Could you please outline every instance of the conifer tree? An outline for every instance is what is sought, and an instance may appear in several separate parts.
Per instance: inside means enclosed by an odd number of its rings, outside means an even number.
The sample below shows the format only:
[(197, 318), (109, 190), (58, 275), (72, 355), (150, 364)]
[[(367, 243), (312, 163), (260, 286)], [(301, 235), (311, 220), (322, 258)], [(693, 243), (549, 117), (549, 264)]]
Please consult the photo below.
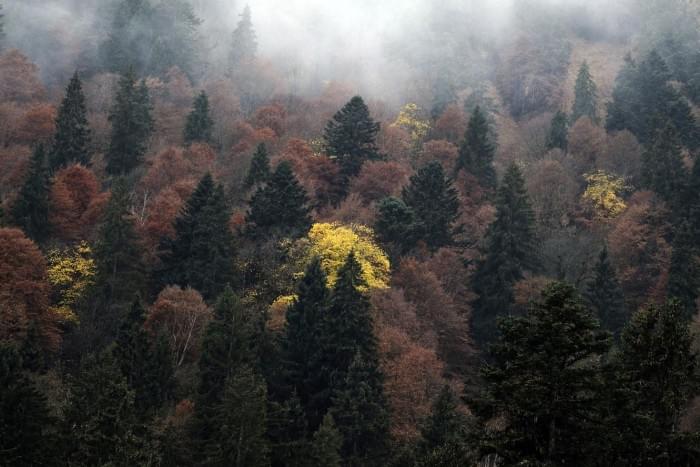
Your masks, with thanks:
[(700, 266), (698, 262), (694, 236), (690, 225), (687, 221), (683, 221), (676, 230), (672, 246), (671, 264), (669, 269), (668, 290), (668, 297), (677, 300), (682, 312), (682, 317), (689, 321), (695, 316), (697, 309), (697, 300), (700, 293)]
[(43, 145), (39, 144), (34, 150), (26, 179), (12, 207), (11, 213), (14, 224), (21, 228), (29, 238), (39, 243), (46, 239), (49, 233), (48, 215), (49, 211), (49, 173), (46, 163), (46, 158)]
[(416, 217), (418, 238), (424, 241), (432, 251), (453, 243), (454, 224), (458, 216), (459, 204), (456, 190), (452, 185), (452, 181), (446, 177), (439, 162), (433, 161), (421, 168), (416, 174), (411, 177), (409, 185), (402, 190), (402, 198), (405, 204), (412, 210)]
[(592, 310), (600, 321), (602, 327), (607, 330), (618, 336), (627, 320), (627, 315), (623, 292), (609, 258), (606, 246), (601, 251), (594, 267), (593, 276), (587, 285), (585, 297)]
[(242, 64), (255, 58), (257, 51), (257, 40), (252, 21), (250, 8), (247, 5), (241, 15), (241, 18), (232, 36), (232, 45), (229, 57), (230, 65), (234, 70)]
[(0, 6), (0, 51), (2, 51), (5, 47), (5, 41), (6, 35), (4, 29), (4, 15), (2, 12), (3, 5), (1, 3)]
[(309, 215), (308, 199), (304, 189), (297, 180), (288, 161), (284, 161), (279, 164), (266, 185), (259, 187), (251, 199), (250, 208), (245, 220), (252, 225), (251, 232), (255, 235), (265, 236), (272, 235), (295, 237), (304, 236), (312, 224)]
[(590, 311), (585, 308), (574, 287), (563, 283), (554, 283), (547, 287), (525, 316), (508, 316), (499, 323), (501, 337), (491, 348), (493, 362), (483, 367), (482, 374), (486, 387), (485, 393), (469, 405), (483, 421), (500, 415), (505, 423), (505, 428), (485, 437), (483, 449), (500, 455), (504, 463), (525, 463), (535, 465), (584, 465), (597, 439), (604, 435), (598, 428), (597, 400), (600, 396), (600, 357), (608, 351), (610, 344), (609, 334), (600, 330), (598, 322)]
[(165, 240), (161, 246), (161, 256), (163, 267), (160, 276), (162, 285), (175, 284), (185, 287), (189, 286), (200, 292), (205, 299), (212, 300), (234, 279), (234, 252), (233, 237), (229, 227), (230, 211), (226, 201), (222, 185), (215, 185), (211, 175), (207, 173), (200, 181), (175, 222), (175, 238)]
[(340, 452), (343, 442), (342, 436), (338, 430), (331, 414), (326, 414), (318, 430), (314, 433), (311, 448), (311, 461), (313, 465), (332, 467), (339, 467), (343, 464)]
[(546, 145), (549, 150), (557, 148), (565, 152), (566, 152), (568, 145), (568, 119), (565, 113), (559, 110), (554, 116), (551, 122), (550, 130), (547, 139)]
[(495, 337), (497, 317), (507, 314), (513, 301), (512, 285), (523, 277), (523, 272), (535, 270), (537, 263), (535, 241), (533, 228), (534, 216), (520, 170), (513, 164), (507, 170), (497, 193), (496, 204), (496, 218), (487, 231), (484, 258), (478, 262), (472, 282), (473, 289), (479, 295), (473, 304), (472, 327), (475, 339), (482, 347)]
[(272, 465), (295, 467), (303, 467), (308, 465), (309, 443), (307, 438), (308, 428), (306, 414), (295, 391), (288, 399), (280, 403), (273, 400), (268, 400), (267, 417), (267, 438), (269, 442)]
[(695, 240), (695, 247), (700, 252), (700, 163), (696, 157), (686, 188), (684, 196), (682, 201), (682, 205), (684, 209), (684, 215), (689, 224)]
[(650, 145), (642, 155), (642, 182), (645, 188), (653, 190), (665, 200), (675, 206), (683, 192), (686, 181), (686, 172), (684, 166), (678, 134), (668, 121), (665, 126), (659, 130)]
[(260, 143), (257, 147), (255, 152), (253, 155), (250, 166), (244, 184), (245, 188), (249, 189), (254, 186), (268, 181), (271, 175), (270, 170), (269, 156), (268, 155), (267, 149), (264, 143)]
[(377, 207), (378, 213), (375, 225), (375, 232), (382, 243), (389, 243), (397, 246), (400, 254), (405, 254), (415, 245), (421, 233), (420, 225), (417, 222), (415, 212), (401, 200), (394, 197), (387, 197), (380, 201)]
[(364, 161), (378, 159), (379, 155), (376, 143), (376, 137), (381, 125), (371, 118), (368, 108), (360, 96), (355, 96), (339, 111), (332, 118), (326, 125), (324, 132), (324, 143), (327, 154), (339, 163), (344, 180), (344, 184), (347, 185), (347, 179), (359, 173)]
[(23, 364), (18, 350), (10, 342), (0, 340), (0, 453), (2, 453), (2, 466), (15, 467), (38, 465), (48, 465), (52, 459), (53, 444), (55, 440), (54, 422), (49, 413), (46, 398), (36, 388), (34, 384), (23, 372)]
[(185, 144), (189, 144), (197, 142), (204, 143), (210, 143), (212, 136), (212, 130), (214, 123), (210, 115), (209, 105), (209, 101), (206, 94), (203, 90), (194, 100), (192, 111), (188, 114), (184, 131), (184, 140)]
[(590, 73), (590, 69), (588, 63), (584, 60), (579, 69), (575, 86), (575, 99), (572, 110), (571, 120), (574, 124), (580, 117), (587, 116), (595, 125), (599, 122), (597, 110), (597, 87)]
[(421, 427), (421, 440), (419, 444), (419, 465), (423, 466), (438, 465), (468, 465), (473, 462), (472, 454), (466, 444), (467, 419), (459, 410), (457, 397), (449, 386), (445, 385), (432, 405), (431, 414)]
[(459, 156), (457, 163), (457, 170), (464, 169), (476, 177), (484, 188), (489, 189), (495, 189), (497, 184), (496, 173), (493, 165), (493, 161), (496, 149), (490, 133), (490, 127), (486, 116), (477, 104), (472, 113), (464, 138), (460, 145)]
[(72, 163), (79, 163), (88, 166), (90, 159), (89, 149), (90, 141), (90, 130), (86, 115), (87, 111), (81, 81), (76, 70), (68, 85), (65, 96), (59, 108), (56, 120), (56, 131), (49, 158), (51, 168), (53, 172)]
[(127, 174), (139, 165), (147, 149), (149, 139), (153, 130), (154, 122), (151, 116), (151, 104), (148, 88), (143, 80), (138, 84), (133, 70), (131, 69), (120, 78), (113, 106), (109, 116), (112, 128), (109, 146), (106, 156), (107, 160), (107, 173), (114, 175)]

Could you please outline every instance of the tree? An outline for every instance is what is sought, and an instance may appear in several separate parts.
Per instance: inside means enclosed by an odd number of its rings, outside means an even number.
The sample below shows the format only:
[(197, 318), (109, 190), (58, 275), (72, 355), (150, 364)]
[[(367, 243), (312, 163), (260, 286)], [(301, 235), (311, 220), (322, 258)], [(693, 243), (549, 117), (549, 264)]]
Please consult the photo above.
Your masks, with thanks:
[(496, 175), (493, 163), (496, 148), (493, 142), (490, 127), (486, 117), (478, 105), (473, 111), (465, 134), (460, 146), (457, 170), (464, 169), (476, 177), (484, 188), (489, 189), (495, 189), (497, 184)]
[(653, 190), (674, 207), (682, 194), (686, 181), (686, 172), (684, 166), (678, 134), (668, 121), (665, 126), (657, 132), (650, 145), (642, 154), (642, 182), (645, 188)]
[(5, 38), (6, 36), (4, 30), (4, 14), (2, 14), (2, 4), (0, 4), (0, 51), (4, 50), (5, 44)]
[(229, 56), (230, 66), (234, 71), (244, 63), (249, 62), (255, 58), (257, 51), (257, 40), (251, 18), (251, 10), (247, 5), (241, 14), (241, 18), (232, 36), (232, 44)]
[(565, 113), (560, 110), (559, 109), (552, 119), (546, 145), (549, 150), (557, 148), (565, 152), (566, 152), (568, 144), (568, 119)]
[(175, 239), (165, 239), (161, 245), (160, 257), (163, 263), (160, 280), (162, 285), (176, 284), (182, 287), (192, 287), (202, 294), (205, 300), (213, 300), (234, 278), (234, 250), (233, 237), (229, 228), (230, 213), (222, 185), (216, 185), (208, 172), (200, 181), (175, 222)]
[(695, 245), (696, 240), (688, 222), (683, 220), (676, 230), (672, 246), (672, 251), (668, 282), (668, 297), (677, 301), (683, 317), (688, 321), (692, 320), (697, 311), (697, 300), (700, 293), (700, 266)]
[(466, 439), (466, 416), (460, 412), (457, 397), (449, 386), (445, 385), (433, 403), (430, 415), (424, 422), (421, 431), (421, 440), (419, 444), (421, 463), (418, 465), (469, 465), (471, 454), (465, 444)]
[(484, 258), (478, 262), (472, 281), (473, 290), (479, 295), (473, 304), (472, 327), (475, 340), (482, 346), (495, 337), (495, 325), (497, 317), (507, 314), (513, 301), (512, 286), (523, 277), (523, 273), (535, 269), (537, 265), (535, 239), (533, 230), (534, 216), (525, 187), (523, 178), (517, 166), (513, 164), (507, 169), (496, 196), (496, 218), (488, 229), (483, 253)]
[(53, 172), (72, 163), (77, 163), (88, 166), (90, 158), (89, 150), (90, 140), (90, 130), (86, 114), (87, 114), (85, 99), (80, 78), (76, 70), (66, 89), (66, 93), (58, 112), (56, 119), (56, 131), (50, 153), (49, 158), (52, 173)]
[(41, 144), (34, 149), (30, 164), (28, 174), (15, 202), (12, 207), (11, 213), (15, 225), (19, 226), (32, 240), (41, 243), (48, 235), (49, 226), (48, 222), (49, 204), (49, 176), (44, 148)]
[(110, 112), (109, 118), (112, 128), (109, 146), (106, 156), (108, 173), (115, 175), (127, 174), (139, 165), (147, 149), (149, 139), (154, 127), (154, 122), (151, 116), (151, 103), (148, 89), (143, 79), (139, 86), (132, 68), (120, 78), (113, 106)]
[(277, 167), (266, 185), (259, 187), (251, 199), (250, 208), (246, 217), (246, 222), (252, 225), (252, 233), (263, 235), (277, 235), (295, 237), (303, 236), (308, 230), (311, 224), (311, 220), (309, 216), (308, 198), (304, 189), (299, 183), (294, 175), (290, 162), (282, 161)]
[(50, 415), (46, 397), (39, 392), (32, 381), (23, 373), (23, 363), (18, 350), (14, 345), (6, 341), (0, 341), (0, 449), (3, 459), (3, 465), (10, 467), (17, 467), (31, 465), (45, 465), (50, 463), (55, 441), (54, 421)]
[(260, 143), (257, 147), (255, 152), (253, 155), (249, 169), (245, 180), (244, 185), (248, 189), (258, 184), (261, 184), (268, 181), (271, 177), (269, 159), (267, 149), (264, 143)]
[(410, 184), (402, 189), (402, 198), (405, 204), (414, 212), (417, 223), (418, 238), (426, 243), (431, 250), (435, 251), (441, 247), (451, 245), (453, 241), (454, 230), (453, 225), (457, 218), (459, 209), (459, 203), (456, 189), (453, 188), (451, 180), (445, 176), (441, 165), (434, 161), (421, 168), (410, 180)]
[(332, 415), (326, 413), (319, 428), (313, 435), (311, 450), (311, 460), (313, 465), (332, 467), (340, 467), (342, 460), (340, 453), (342, 447), (343, 439), (335, 424)]
[(360, 96), (355, 96), (339, 111), (332, 118), (326, 125), (324, 132), (324, 143), (327, 154), (339, 163), (345, 186), (347, 186), (348, 179), (357, 175), (365, 161), (379, 159), (378, 150), (376, 144), (376, 137), (381, 125), (374, 122), (369, 113), (369, 109)]
[(400, 254), (406, 254), (415, 244), (420, 231), (414, 211), (401, 200), (394, 197), (387, 197), (380, 201), (377, 207), (378, 214), (375, 226), (375, 230), (380, 241), (386, 244), (393, 244), (397, 246)]
[(627, 320), (627, 314), (623, 292), (621, 288), (615, 272), (610, 262), (608, 254), (607, 245), (601, 251), (595, 264), (593, 270), (593, 276), (588, 282), (586, 287), (585, 298), (600, 322), (602, 327), (612, 333), (617, 337), (620, 333)]
[(588, 63), (584, 60), (579, 69), (575, 86), (575, 99), (572, 110), (571, 121), (574, 122), (583, 116), (587, 116), (592, 122), (597, 124), (599, 121), (597, 113), (597, 87), (591, 76)]
[(585, 203), (591, 207), (596, 217), (602, 219), (610, 219), (616, 217), (625, 210), (627, 206), (621, 195), (627, 189), (624, 179), (604, 172), (599, 170), (593, 173), (583, 176), (588, 184), (581, 198)]
[(483, 445), (484, 453), (497, 453), (506, 464), (521, 462), (545, 465), (583, 465), (595, 446), (597, 437), (604, 436), (598, 428), (596, 403), (601, 387), (599, 358), (610, 348), (609, 334), (600, 331), (599, 324), (593, 315), (584, 305), (573, 287), (563, 283), (553, 283), (543, 291), (539, 300), (532, 305), (525, 316), (509, 316), (499, 322), (501, 336), (491, 348), (492, 362), (481, 369), (486, 389), (481, 398), (470, 404), (483, 422), (501, 416), (505, 424), (503, 428), (487, 434)]
[(187, 117), (184, 132), (184, 142), (188, 145), (196, 142), (203, 143), (209, 143), (212, 138), (212, 131), (214, 123), (210, 115), (209, 106), (209, 101), (206, 93), (203, 90), (194, 100), (192, 110)]
[(271, 456), (271, 464), (276, 465), (294, 467), (302, 467), (308, 465), (309, 448), (308, 431), (308, 424), (305, 412), (295, 391), (290, 396), (280, 402), (276, 401), (274, 396), (268, 399), (267, 418), (267, 431), (266, 435), (269, 442)]

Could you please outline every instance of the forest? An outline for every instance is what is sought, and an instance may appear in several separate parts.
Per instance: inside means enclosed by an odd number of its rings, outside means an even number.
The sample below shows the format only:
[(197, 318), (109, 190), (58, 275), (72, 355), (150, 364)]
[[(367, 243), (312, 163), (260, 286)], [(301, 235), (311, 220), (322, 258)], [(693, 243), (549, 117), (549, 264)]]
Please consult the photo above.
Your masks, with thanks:
[(249, 0), (0, 0), (0, 466), (423, 467), (693, 467), (700, 461), (700, 0)]

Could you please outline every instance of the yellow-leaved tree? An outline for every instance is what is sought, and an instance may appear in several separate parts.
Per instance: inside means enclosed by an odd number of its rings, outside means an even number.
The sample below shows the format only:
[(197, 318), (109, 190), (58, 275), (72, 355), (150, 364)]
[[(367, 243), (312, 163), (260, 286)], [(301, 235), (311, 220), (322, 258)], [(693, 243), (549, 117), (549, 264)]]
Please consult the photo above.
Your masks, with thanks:
[(54, 249), (50, 250), (47, 255), (48, 268), (47, 275), (53, 290), (55, 304), (54, 309), (67, 321), (78, 322), (74, 309), (85, 297), (87, 290), (93, 283), (96, 269), (90, 246), (84, 241), (74, 247), (66, 250)]
[(418, 146), (427, 135), (431, 128), (429, 120), (422, 117), (422, 111), (420, 107), (414, 103), (408, 103), (402, 107), (397, 118), (392, 125), (401, 128), (409, 132), (414, 147)]
[(623, 179), (614, 175), (601, 171), (597, 171), (588, 175), (584, 176), (588, 184), (586, 189), (582, 196), (583, 200), (592, 207), (597, 218), (612, 219), (626, 209), (626, 203), (620, 195), (627, 189)]

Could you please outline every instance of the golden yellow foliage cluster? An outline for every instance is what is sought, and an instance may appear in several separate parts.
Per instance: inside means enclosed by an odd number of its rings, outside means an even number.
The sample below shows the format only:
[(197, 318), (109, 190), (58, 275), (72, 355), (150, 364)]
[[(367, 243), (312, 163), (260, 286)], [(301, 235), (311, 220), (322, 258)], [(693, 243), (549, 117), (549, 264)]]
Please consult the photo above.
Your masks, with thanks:
[(427, 135), (431, 128), (430, 121), (421, 117), (421, 109), (414, 103), (407, 103), (401, 110), (393, 125), (403, 129), (409, 132), (413, 143), (416, 144), (423, 140)]
[(86, 292), (93, 283), (96, 270), (90, 246), (86, 242), (82, 242), (73, 248), (65, 250), (53, 249), (48, 252), (47, 257), (48, 266), (47, 275), (55, 293), (58, 297), (54, 310), (58, 313), (67, 321), (77, 322), (77, 317), (73, 308), (85, 297)]
[(615, 217), (627, 208), (626, 204), (620, 195), (623, 193), (626, 187), (623, 179), (614, 175), (608, 174), (602, 171), (597, 171), (585, 176), (588, 185), (582, 197), (585, 202), (591, 205), (594, 210), (597, 217), (605, 219), (610, 219)]

